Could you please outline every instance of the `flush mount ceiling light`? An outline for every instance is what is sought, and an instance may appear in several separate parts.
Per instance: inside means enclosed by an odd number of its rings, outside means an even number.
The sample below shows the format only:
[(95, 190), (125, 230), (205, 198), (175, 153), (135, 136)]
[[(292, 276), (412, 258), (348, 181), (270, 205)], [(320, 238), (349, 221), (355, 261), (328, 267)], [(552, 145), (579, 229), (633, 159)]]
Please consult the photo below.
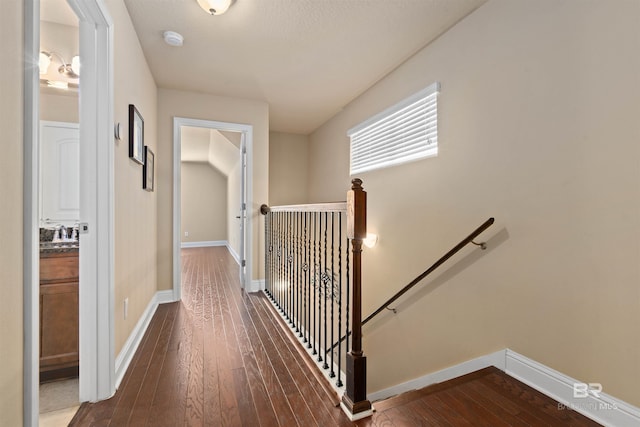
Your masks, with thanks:
[(198, 3), (203, 10), (212, 15), (219, 15), (224, 14), (235, 1), (236, 0), (197, 0)]
[(182, 46), (183, 44), (184, 39), (182, 35), (176, 32), (172, 31), (164, 31), (163, 36), (165, 43), (171, 46), (178, 47)]
[(39, 55), (39, 64), (40, 74), (46, 74), (51, 63), (53, 56), (57, 57), (61, 64), (58, 69), (59, 73), (69, 78), (78, 79), (80, 72), (80, 61), (77, 55), (73, 57), (71, 63), (67, 63), (63, 57), (56, 52), (51, 52), (41, 51)]

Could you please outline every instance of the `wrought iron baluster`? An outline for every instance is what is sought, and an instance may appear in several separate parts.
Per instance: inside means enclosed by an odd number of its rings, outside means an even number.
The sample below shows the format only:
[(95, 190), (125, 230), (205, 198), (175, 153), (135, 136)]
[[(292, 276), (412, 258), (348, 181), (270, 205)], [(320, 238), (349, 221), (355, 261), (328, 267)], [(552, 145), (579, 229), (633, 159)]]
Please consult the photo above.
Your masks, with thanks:
[[(327, 248), (328, 216), (327, 212), (324, 212), (324, 220), (325, 224), (323, 232), (324, 237), (323, 258), (324, 264), (322, 285), (323, 287), (323, 291), (324, 309), (323, 313), (324, 335), (324, 346), (323, 348), (326, 353), (327, 347), (327, 304), (328, 302), (327, 293), (328, 275), (329, 277), (327, 266)], [(328, 369), (327, 358), (325, 354), (323, 369)]]
[(313, 321), (311, 339), (313, 342), (313, 350), (312, 354), (315, 355), (317, 352), (316, 346), (317, 338), (316, 327), (318, 323), (316, 317), (317, 314), (315, 301), (317, 297), (318, 281), (317, 279), (318, 275), (316, 260), (317, 262), (317, 234), (318, 230), (317, 223), (317, 216), (316, 212), (313, 212), (313, 280), (313, 284), (312, 282), (314, 299), (313, 302), (313, 315), (312, 317)]
[(338, 234), (339, 232), (338, 241), (338, 338), (338, 348), (337, 352), (338, 366), (338, 372), (336, 384), (337, 387), (342, 387), (341, 375), (340, 374), (341, 370), (342, 352), (342, 341), (340, 337), (342, 336), (342, 214), (340, 211), (339, 215)]
[[(335, 287), (334, 276), (335, 266), (334, 262), (335, 233), (334, 224), (335, 216), (335, 212), (331, 212), (331, 279), (331, 291), (330, 295), (331, 309), (331, 317), (330, 322), (331, 334), (330, 343), (333, 344), (334, 342), (334, 331), (335, 327), (334, 325)], [(331, 379), (335, 377), (334, 364), (334, 353), (332, 349), (328, 349), (331, 353), (331, 362), (330, 366), (331, 370), (329, 375)]]
[(296, 327), (296, 331), (300, 337), (301, 326), (302, 308), (301, 304), (302, 300), (302, 271), (301, 252), (302, 248), (301, 243), (302, 234), (301, 225), (301, 213), (297, 211), (296, 215), (296, 219), (297, 223), (296, 227), (297, 233), (296, 246), (297, 250), (296, 263), (296, 272), (297, 294), (297, 308)]

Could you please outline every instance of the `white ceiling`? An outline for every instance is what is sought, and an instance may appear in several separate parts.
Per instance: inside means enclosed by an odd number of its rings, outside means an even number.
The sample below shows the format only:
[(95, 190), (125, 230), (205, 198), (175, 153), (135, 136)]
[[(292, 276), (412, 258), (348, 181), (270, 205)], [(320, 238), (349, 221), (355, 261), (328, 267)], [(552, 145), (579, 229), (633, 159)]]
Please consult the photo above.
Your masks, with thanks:
[[(124, 0), (130, 14), (151, 71), (159, 87), (196, 91), (218, 95), (267, 101), (269, 105), (271, 131), (309, 134), (338, 112), (348, 103), (461, 19), (487, 0), (237, 0), (225, 15), (210, 16), (199, 7), (196, 0)], [(184, 47), (178, 48), (164, 44), (161, 33), (166, 30), (176, 31), (184, 35)]]
[[(160, 87), (265, 101), (269, 104), (270, 130), (308, 135), (333, 116), (352, 100), (487, 0), (237, 0), (225, 15), (210, 16), (199, 7), (196, 0), (124, 0), (156, 83)], [(41, 19), (76, 26), (77, 19), (64, 0), (41, 0)], [(162, 33), (166, 30), (176, 31), (184, 35), (184, 46), (180, 48), (170, 47), (163, 42)]]
[(238, 165), (240, 160), (239, 144), (237, 147), (233, 141), (240, 141), (240, 134), (235, 132), (222, 132), (212, 129), (186, 126), (182, 126), (180, 130), (181, 132), (181, 161), (186, 162), (203, 162), (209, 164), (223, 174), (228, 177)]

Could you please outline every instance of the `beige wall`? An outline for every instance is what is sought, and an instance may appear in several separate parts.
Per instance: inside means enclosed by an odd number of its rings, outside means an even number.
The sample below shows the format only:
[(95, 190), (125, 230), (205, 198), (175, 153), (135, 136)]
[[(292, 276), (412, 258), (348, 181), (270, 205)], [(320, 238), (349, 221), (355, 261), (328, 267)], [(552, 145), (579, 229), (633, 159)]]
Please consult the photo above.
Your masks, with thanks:
[(349, 185), (347, 129), (433, 82), (441, 81), (439, 101), (439, 157), (360, 175), (369, 196), (368, 228), (381, 236), (377, 247), (364, 251), (364, 314), (372, 311), (490, 216), (496, 216), (496, 224), (481, 237), (490, 241), (488, 251), (467, 247), (449, 266), (396, 304), (398, 315), (386, 312), (364, 328), (364, 349), (369, 361), (369, 393), (507, 347), (579, 380), (602, 383), (606, 393), (640, 406), (640, 267), (640, 144), (640, 25), (640, 3), (636, 1), (558, 1), (491, 0), (347, 106), (310, 137), (311, 194), (314, 201), (341, 198)]
[[(201, 162), (181, 162), (181, 235), (182, 242), (227, 241), (227, 177), (212, 167), (209, 163)], [(185, 236), (185, 232), (189, 232), (189, 236)]]
[[(73, 91), (67, 91), (40, 87), (40, 120), (79, 123), (78, 93)], [(79, 53), (79, 31), (77, 27), (50, 22), (40, 21), (40, 49), (45, 51), (58, 53), (67, 61), (71, 61), (71, 58)], [(56, 79), (61, 77), (57, 70), (59, 58), (55, 57), (46, 75), (40, 75), (41, 79), (51, 78)]]
[(75, 123), (79, 123), (79, 108), (77, 95), (72, 96), (58, 95), (50, 93), (45, 93), (41, 88), (40, 95), (40, 120), (64, 122)]
[(263, 220), (259, 212), (259, 206), (268, 200), (268, 176), (269, 172), (268, 155), (269, 150), (268, 129), (268, 106), (265, 102), (223, 97), (161, 88), (158, 93), (158, 149), (156, 160), (158, 187), (158, 230), (162, 230), (158, 235), (158, 289), (172, 289), (172, 234), (166, 230), (172, 230), (173, 224), (172, 212), (173, 158), (173, 117), (179, 117), (247, 124), (253, 125), (253, 199), (248, 202), (248, 216), (253, 225), (253, 236), (254, 244), (252, 250), (254, 262), (252, 278), (257, 280), (263, 276), (264, 262)]
[(2, 155), (0, 159), (0, 196), (12, 207), (0, 209), (0, 222), (3, 226), (2, 238), (3, 243), (0, 249), (0, 270), (2, 274), (0, 289), (4, 299), (11, 302), (4, 305), (0, 313), (0, 359), (2, 363), (0, 367), (0, 426), (22, 426), (23, 386), (23, 235), (22, 205), (23, 201), (23, 152), (22, 148), (23, 104), (22, 94), (23, 76), (23, 2), (19, 0), (3, 0), (0, 16), (0, 32), (3, 42), (0, 51), (6, 65), (0, 68), (0, 120)]
[[(149, 192), (142, 190), (142, 166), (128, 158), (128, 104), (134, 104), (144, 119), (144, 141), (156, 154), (156, 164), (159, 158), (157, 138), (157, 90), (123, 0), (107, 0), (106, 4), (114, 23), (114, 120), (122, 124), (122, 139), (114, 143), (115, 158), (115, 347), (117, 356), (157, 289), (157, 239), (156, 218), (157, 197), (161, 184), (156, 168), (156, 191)], [(129, 299), (128, 318), (124, 319), (123, 301)]]
[(273, 206), (282, 205), (307, 203), (308, 199), (309, 136), (274, 132), (269, 133), (270, 142), (269, 161), (270, 165), (269, 184), (269, 193), (270, 197), (269, 204)]

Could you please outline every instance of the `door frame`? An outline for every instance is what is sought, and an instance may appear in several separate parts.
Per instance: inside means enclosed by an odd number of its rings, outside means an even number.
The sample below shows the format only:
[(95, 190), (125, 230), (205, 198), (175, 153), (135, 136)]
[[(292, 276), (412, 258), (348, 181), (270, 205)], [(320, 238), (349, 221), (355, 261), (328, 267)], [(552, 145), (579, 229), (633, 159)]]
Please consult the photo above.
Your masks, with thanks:
[[(97, 401), (111, 397), (115, 392), (115, 368), (113, 315), (114, 310), (114, 176), (113, 119), (113, 22), (102, 0), (66, 0), (79, 18), (80, 55), (83, 59), (83, 78), (79, 97), (82, 108), (80, 112), (80, 222), (88, 225), (88, 232), (80, 235), (79, 288), (79, 348), (80, 360), (79, 393), (80, 401)], [(24, 425), (37, 427), (39, 416), (39, 174), (39, 76), (38, 63), (40, 39), (40, 0), (26, 0), (24, 4), (24, 109), (23, 113), (24, 143), (23, 235), (24, 325), (23, 409)]]
[[(253, 125), (197, 119), (174, 117), (173, 122), (173, 284), (174, 300), (179, 301), (181, 297), (181, 258), (180, 254), (181, 246), (181, 133), (180, 128), (183, 126), (198, 127), (224, 131), (239, 132), (243, 134), (244, 150), (246, 150), (246, 190), (244, 196), (245, 200), (241, 201), (248, 208), (252, 200), (252, 181)], [(252, 222), (249, 217), (245, 222), (244, 233), (244, 254), (240, 254), (240, 264), (243, 256), (246, 261), (244, 270), (250, 273), (245, 275), (245, 280), (241, 285), (243, 289), (251, 289), (252, 256), (251, 251), (253, 233)], [(242, 145), (240, 150), (242, 154)]]

